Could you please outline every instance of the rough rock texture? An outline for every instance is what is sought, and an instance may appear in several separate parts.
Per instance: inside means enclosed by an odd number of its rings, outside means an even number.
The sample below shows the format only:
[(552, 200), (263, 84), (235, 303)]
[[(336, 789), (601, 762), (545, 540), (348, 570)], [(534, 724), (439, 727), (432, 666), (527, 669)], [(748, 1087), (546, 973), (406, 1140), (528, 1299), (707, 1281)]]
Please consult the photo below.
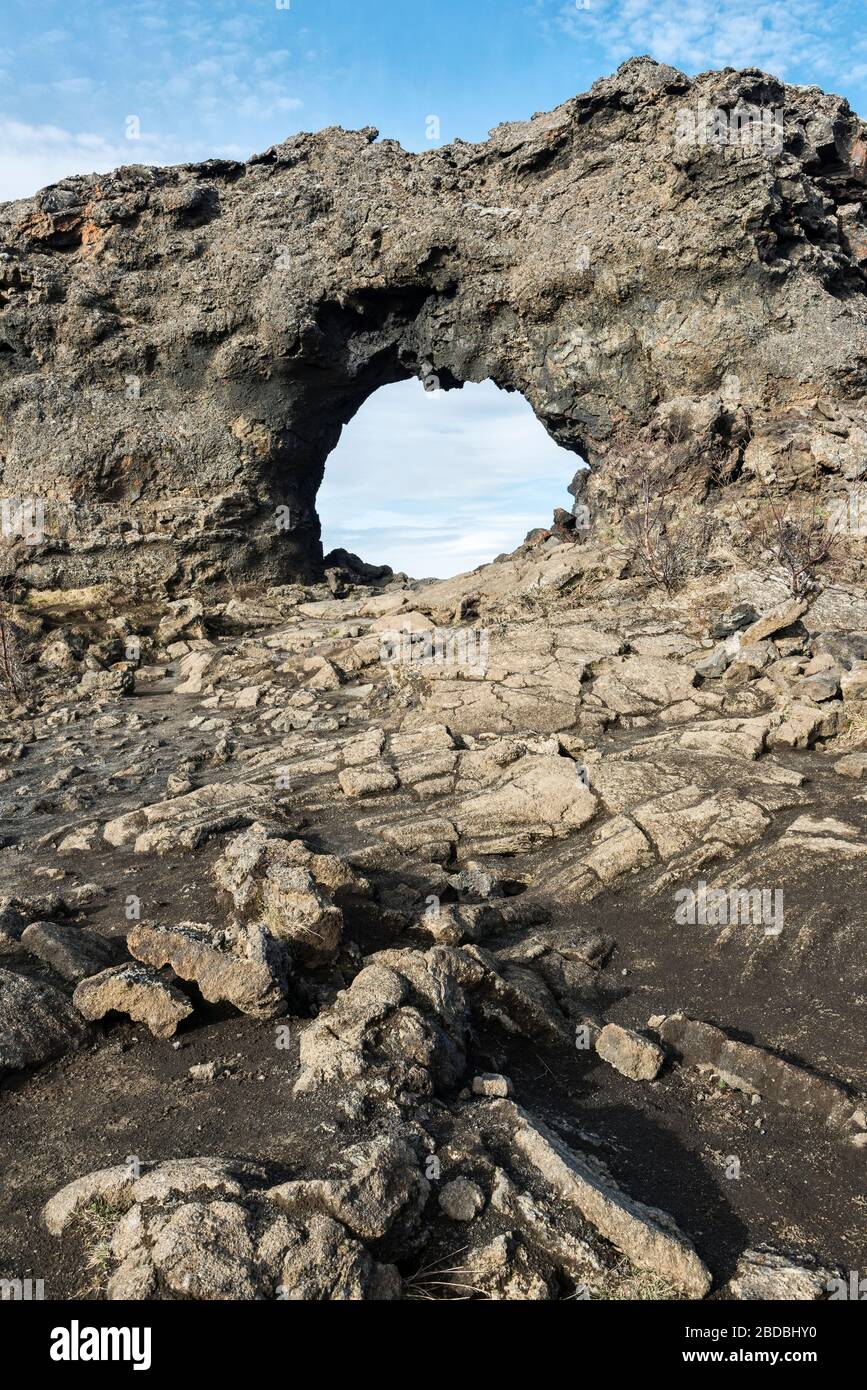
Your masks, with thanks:
[(38, 921), (30, 924), (21, 934), (21, 943), (29, 951), (48, 964), (63, 978), (75, 982), (93, 975), (106, 968), (115, 958), (116, 952), (109, 943), (100, 937), (67, 924)]
[[(765, 489), (795, 507), (857, 483), (864, 466), (864, 129), (842, 102), (750, 72), (686, 77), (639, 59), (555, 113), (497, 131), (489, 143), (409, 155), (368, 133), (301, 136), (252, 161), (71, 180), (0, 213), (0, 485), (29, 494), (51, 478), (45, 542), (5, 548), (19, 574), (11, 663), (0, 667), (0, 1067), (15, 1067), (0, 1132), (0, 1272), (50, 1267), (60, 1297), (158, 1299), (586, 1299), (816, 1296), (861, 1262), (867, 1075), (859, 1003), (867, 993), (864, 874), (867, 857), (867, 602), (857, 545), (801, 587), (766, 544), (743, 544)], [(570, 486), (576, 507), (472, 575), (417, 581), (341, 552), (322, 559), (313, 504), (325, 457), (346, 421), (377, 385), (412, 374), (447, 387), (486, 376), (523, 392), (554, 436), (591, 460)], [(714, 521), (715, 542), (669, 584), (629, 552), (629, 459), (666, 468), (678, 515)], [(682, 145), (674, 133), (685, 108), (783, 106), (783, 149)], [(74, 1003), (102, 1024), (86, 1031)]]
[(140, 1176), (123, 1167), (92, 1173), (68, 1185), (46, 1205), (42, 1217), (51, 1234), (62, 1234), (86, 1205), (101, 1201), (113, 1208), (109, 1254), (113, 1267), (107, 1291), (111, 1299), (186, 1298), (204, 1300), (239, 1300), (273, 1298), (288, 1300), (341, 1300), (392, 1299), (400, 1296), (401, 1280), (394, 1266), (377, 1264), (339, 1221), (316, 1215), (306, 1215), (293, 1222), (282, 1216), (278, 1190), (268, 1190), (264, 1172), (249, 1164), (205, 1158), (151, 1164)]
[(725, 1291), (729, 1298), (743, 1300), (774, 1301), (811, 1301), (827, 1298), (836, 1278), (834, 1271), (820, 1267), (803, 1267), (773, 1252), (748, 1250), (741, 1256), (736, 1270)]
[(607, 1024), (600, 1032), (594, 1043), (595, 1049), (600, 1056), (624, 1075), (636, 1081), (651, 1081), (657, 1076), (664, 1059), (663, 1051), (655, 1044), (632, 1030), (625, 1029), (616, 1024)]
[(173, 1036), (180, 1022), (193, 1012), (193, 1006), (184, 994), (161, 977), (157, 972), (137, 963), (129, 963), (110, 968), (81, 981), (77, 986), (73, 998), (74, 1005), (86, 1019), (93, 1021), (102, 1019), (109, 1013), (117, 1012), (145, 1024), (156, 1037), (165, 1038)]
[[(579, 1297), (775, 1297), (777, 1288), (815, 1289), (810, 1272), (855, 1267), (846, 1239), (861, 1203), (860, 1153), (866, 1134), (864, 1057), (846, 1007), (867, 988), (861, 930), (867, 810), (859, 781), (835, 770), (865, 748), (862, 703), (845, 689), (816, 704), (800, 697), (804, 680), (862, 657), (867, 601), (855, 585), (835, 583), (790, 609), (778, 573), (746, 568), (692, 580), (670, 597), (610, 568), (603, 545), (521, 549), (470, 576), (436, 583), (388, 579), (386, 584), (272, 588), (226, 602), (177, 602), (150, 613), (135, 699), (79, 693), (63, 669), (37, 662), (56, 629), (34, 634), (32, 706), (12, 713), (3, 732), (0, 798), (13, 843), (0, 851), (2, 948), (17, 990), (39, 989), (21, 971), (69, 969), (64, 947), (85, 935), (114, 951), (119, 921), (134, 962), (78, 983), (75, 1001), (174, 1029), (173, 999), (189, 1019), (177, 1048), (114, 1016), (95, 1032), (94, 1076), (44, 1082), (76, 1137), (51, 1168), (73, 1184), (45, 1212), (71, 1269), (88, 1261), (88, 1220), (105, 1207), (112, 1228), (99, 1291), (111, 1298), (371, 1299), (428, 1297), (545, 1300)], [(469, 673), (424, 663), (403, 682), (382, 655), (384, 623), (418, 632), (468, 611), (490, 635), (487, 665)], [(240, 1176), (230, 1158), (148, 1164), (131, 1176), (80, 1112), (89, 1095), (121, 1125), (124, 1152), (189, 1153), (214, 1123), (226, 1151), (248, 1154), (264, 1167)], [(128, 622), (123, 606), (104, 626), (67, 612), (64, 639), (79, 661), (114, 657), (111, 633)], [(774, 1157), (774, 1186), (724, 1182), (717, 1155), (755, 1167)], [(45, 1173), (42, 1131), (17, 1146), (45, 1198), (61, 1185)], [(383, 773), (376, 797), (346, 795), (349, 770)], [(211, 656), (199, 691), (181, 690), (197, 652)], [(792, 1203), (816, 1192), (801, 1234), (790, 1233)], [(665, 1130), (666, 1151), (648, 1167), (648, 1140)], [(324, 663), (341, 674), (337, 684), (309, 685)], [(22, 865), (47, 882), (22, 895)], [(160, 968), (199, 988), (182, 995)], [(760, 622), (767, 634), (744, 647), (744, 632)], [(844, 1233), (828, 1227), (838, 1206), (847, 1212)], [(70, 1005), (58, 988), (50, 994), (59, 1018)], [(770, 1265), (743, 1253), (770, 1248)]]
[[(370, 130), (296, 135), (244, 164), (220, 159), (174, 169), (129, 167), (106, 176), (70, 177), (34, 197), (0, 208), (0, 491), (47, 501), (46, 543), (22, 548), (19, 575), (38, 589), (91, 585), (98, 557), (97, 602), (109, 586), (186, 589), (190, 579), (308, 577), (322, 568), (315, 494), (342, 426), (378, 386), (414, 375), (445, 388), (487, 378), (523, 394), (554, 439), (587, 457), (594, 472), (584, 501), (615, 513), (620, 465), (637, 443), (676, 439), (677, 487), (704, 497), (716, 469), (790, 489), (817, 471), (840, 492), (863, 471), (865, 435), (865, 127), (842, 98), (785, 84), (756, 70), (686, 75), (639, 57), (552, 112), (497, 127), (485, 145), (459, 144), (412, 155)], [(783, 113), (781, 141), (741, 150), (679, 139), (684, 112), (746, 106)]]
[(286, 1010), (287, 968), (285, 952), (262, 928), (220, 929), (212, 925), (186, 922), (174, 927), (137, 925), (128, 937), (129, 950), (139, 960), (158, 969), (169, 965), (181, 979), (195, 981), (207, 1001), (228, 1001), (244, 1013), (266, 1019), (282, 1015)]
[(7, 1071), (36, 1066), (79, 1045), (87, 1037), (87, 1028), (63, 995), (50, 984), (21, 977), (6, 970), (0, 970), (0, 1076)]

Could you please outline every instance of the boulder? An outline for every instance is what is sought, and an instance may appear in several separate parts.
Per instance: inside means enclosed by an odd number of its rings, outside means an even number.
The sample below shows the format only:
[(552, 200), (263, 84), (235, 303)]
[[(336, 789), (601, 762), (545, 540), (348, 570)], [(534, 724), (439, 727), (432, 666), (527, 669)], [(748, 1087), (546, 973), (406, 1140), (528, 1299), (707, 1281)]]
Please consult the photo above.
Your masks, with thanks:
[(65, 995), (49, 984), (0, 969), (0, 1073), (36, 1066), (79, 1046), (89, 1035), (88, 1029)]
[(103, 970), (116, 960), (118, 950), (111, 942), (100, 936), (67, 923), (37, 921), (26, 927), (21, 936), (22, 945), (34, 955), (45, 962), (64, 979), (76, 982)]
[(140, 962), (158, 969), (168, 966), (182, 979), (195, 982), (205, 999), (211, 1002), (226, 1002), (252, 1017), (269, 1020), (286, 1013), (288, 969), (285, 951), (262, 927), (255, 925), (221, 928), (212, 925), (186, 922), (175, 926), (153, 926), (139, 922), (128, 936), (128, 949)]
[(85, 1018), (91, 1021), (98, 1020), (113, 1012), (128, 1015), (133, 1021), (144, 1023), (153, 1035), (159, 1038), (168, 1038), (174, 1035), (180, 1022), (193, 1013), (193, 1005), (181, 991), (166, 981), (156, 971), (134, 962), (115, 966), (83, 980), (78, 984), (73, 995), (73, 1004)]

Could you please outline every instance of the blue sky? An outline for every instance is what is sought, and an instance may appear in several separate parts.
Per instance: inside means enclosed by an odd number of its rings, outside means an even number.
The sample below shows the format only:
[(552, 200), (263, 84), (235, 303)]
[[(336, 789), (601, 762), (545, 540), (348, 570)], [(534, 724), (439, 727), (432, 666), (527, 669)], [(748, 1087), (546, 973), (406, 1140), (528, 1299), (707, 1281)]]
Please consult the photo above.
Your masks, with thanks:
[[(846, 95), (856, 110), (867, 115), (867, 32), (865, 0), (574, 0), (288, 0), (119, 0), (0, 0), (0, 200), (27, 196), (67, 173), (104, 171), (123, 163), (173, 163), (220, 154), (244, 158), (299, 130), (373, 125), (411, 150), (429, 148), (429, 116), (439, 119), (439, 141), (481, 140), (496, 123), (551, 108), (643, 51), (692, 73), (711, 67), (760, 66), (794, 83), (815, 84)], [(485, 499), (494, 500), (504, 519), (545, 521), (555, 500), (551, 497), (549, 440), (537, 425), (536, 455), (522, 478), (507, 461), (494, 488), (481, 476), (471, 498), (463, 481), (473, 462), (471, 418), (490, 433), (500, 420), (499, 447), (506, 449), (521, 404), (492, 394), (482, 406), (454, 406), (455, 392), (428, 412), (425, 437), (412, 436), (430, 468), (411, 470), (421, 492), (394, 499), (407, 512), (365, 527), (358, 499), (352, 517), (331, 506), (330, 539), (350, 525), (378, 551), (367, 556), (406, 567), (409, 537), (416, 573), (434, 573), (460, 534), (467, 567), (504, 548), (489, 531)], [(378, 395), (345, 434), (340, 451), (377, 425), (384, 431), (409, 428), (407, 385)], [(455, 490), (449, 538), (417, 526), (418, 514)], [(561, 455), (563, 487), (572, 475), (574, 459)], [(394, 473), (372, 474), (368, 495), (377, 495), (376, 476), (393, 485)], [(438, 478), (437, 498), (429, 497), (425, 476)], [(458, 435), (445, 428), (456, 408)], [(368, 451), (367, 467), (377, 468), (377, 450)]]

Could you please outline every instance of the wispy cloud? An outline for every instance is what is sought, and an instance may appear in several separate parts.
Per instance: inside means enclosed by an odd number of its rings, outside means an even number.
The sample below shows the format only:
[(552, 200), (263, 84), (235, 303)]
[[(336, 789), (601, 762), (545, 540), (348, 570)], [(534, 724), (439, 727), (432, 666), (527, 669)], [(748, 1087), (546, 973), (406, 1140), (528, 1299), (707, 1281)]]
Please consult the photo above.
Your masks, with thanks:
[(138, 163), (163, 164), (180, 163), (207, 157), (216, 152), (228, 157), (244, 157), (236, 147), (227, 146), (217, 151), (205, 146), (144, 134), (141, 139), (110, 141), (100, 134), (84, 131), (73, 132), (57, 125), (46, 124), (38, 125), (18, 121), (0, 113), (0, 202), (31, 196), (40, 189), (67, 176), (79, 173), (104, 173), (123, 165)]
[(753, 0), (683, 0), (675, 5), (665, 5), (656, 0), (589, 0), (589, 8), (582, 9), (571, 0), (559, 0), (555, 26), (583, 44), (592, 39), (617, 62), (637, 53), (649, 53), (653, 58), (693, 71), (724, 67), (760, 67), (784, 77), (796, 66), (807, 61), (815, 72), (832, 72), (839, 55), (829, 39), (832, 20), (842, 18), (840, 4), (817, 5), (811, 0), (776, 0), (759, 5)]

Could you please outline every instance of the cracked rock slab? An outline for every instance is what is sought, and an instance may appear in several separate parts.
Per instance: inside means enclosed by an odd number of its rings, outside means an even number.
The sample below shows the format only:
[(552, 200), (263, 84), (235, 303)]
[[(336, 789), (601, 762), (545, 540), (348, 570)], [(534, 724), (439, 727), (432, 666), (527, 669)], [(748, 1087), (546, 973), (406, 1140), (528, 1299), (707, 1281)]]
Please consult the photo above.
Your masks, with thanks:
[(262, 787), (243, 783), (224, 783), (205, 786), (181, 796), (146, 806), (116, 818), (104, 825), (104, 837), (111, 846), (122, 847), (132, 844), (136, 853), (170, 854), (179, 850), (193, 850), (212, 834), (255, 820), (257, 813), (267, 809), (268, 797)]

